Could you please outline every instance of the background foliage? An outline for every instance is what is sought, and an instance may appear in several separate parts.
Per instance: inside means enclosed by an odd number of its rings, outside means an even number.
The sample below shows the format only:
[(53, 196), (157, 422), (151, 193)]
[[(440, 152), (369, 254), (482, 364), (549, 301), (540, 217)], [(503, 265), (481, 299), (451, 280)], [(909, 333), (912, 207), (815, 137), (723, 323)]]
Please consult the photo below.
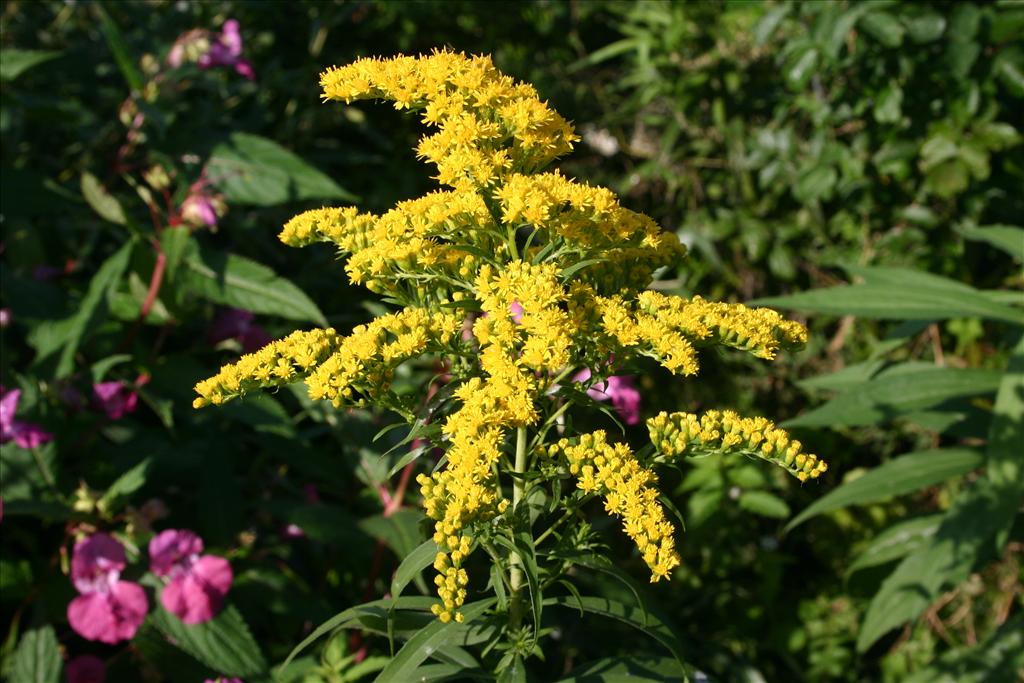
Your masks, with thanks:
[[(639, 380), (647, 413), (722, 405), (783, 419), (832, 466), (822, 484), (804, 487), (744, 461), (705, 460), (669, 488), (686, 522), (680, 570), (671, 584), (636, 588), (674, 629), (691, 664), (721, 680), (1008, 680), (1021, 665), (1021, 603), (1022, 287), (1024, 180), (1020, 114), (1024, 95), (1024, 7), (1017, 3), (469, 3), (6, 3), (2, 17), (2, 305), (12, 318), (2, 329), (2, 384), (23, 390), (17, 416), (56, 434), (38, 450), (2, 445), (4, 669), (11, 680), (58, 680), (62, 658), (92, 652), (107, 660), (112, 680), (159, 679), (160, 671), (266, 680), (298, 641), (329, 616), (390, 591), (392, 569), (425, 539), (413, 493), (393, 511), (379, 493), (400, 454), (386, 415), (332, 412), (288, 391), (211, 412), (191, 411), (191, 385), (242, 351), (243, 337), (216, 341), (211, 328), (226, 307), (249, 310), (272, 336), (324, 322), (346, 331), (380, 307), (338, 279), (329, 251), (282, 249), (275, 236), (283, 221), (306, 207), (353, 202), (375, 212), (432, 187), (409, 152), (418, 124), (380, 106), (322, 106), (316, 85), (320, 69), (364, 55), (427, 51), (436, 46), (491, 53), (501, 69), (531, 83), (585, 135), (566, 172), (615, 189), (629, 208), (647, 212), (692, 247), (687, 266), (657, 283), (664, 290), (764, 303), (806, 314), (814, 341), (804, 353), (764, 367), (733, 358), (708, 359), (700, 380), (684, 381), (653, 372)], [(236, 571), (227, 611), (199, 632), (155, 612), (129, 646), (86, 643), (67, 627), (67, 555), (75, 529), (144, 529), (149, 524), (195, 529)], [(586, 680), (625, 668), (654, 677), (668, 651), (635, 630), (569, 609), (544, 611), (558, 637), (530, 672), (540, 680)], [(343, 630), (304, 653), (280, 680), (368, 680), (388, 663), (389, 637), (353, 638)], [(169, 68), (166, 59), (178, 35), (197, 27), (217, 31), (228, 17), (239, 21), (254, 82), (227, 69)], [(117, 420), (68, 397), (104, 380), (137, 381), (139, 409)], [(199, 190), (220, 195), (227, 210), (215, 226), (181, 226), (180, 207)], [(578, 577), (593, 593), (630, 603), (630, 591), (614, 578), (594, 570)], [(435, 369), (417, 366), (402, 379), (412, 392), (424, 386)], [(158, 261), (163, 269), (158, 294), (141, 319)], [(152, 182), (158, 165), (170, 182)]]

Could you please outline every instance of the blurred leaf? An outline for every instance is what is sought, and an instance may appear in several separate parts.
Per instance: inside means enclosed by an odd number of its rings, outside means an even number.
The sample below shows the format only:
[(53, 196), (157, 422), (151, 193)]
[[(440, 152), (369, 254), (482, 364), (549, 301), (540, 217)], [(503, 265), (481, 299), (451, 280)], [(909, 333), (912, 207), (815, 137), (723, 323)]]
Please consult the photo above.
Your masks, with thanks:
[(112, 367), (132, 360), (133, 357), (129, 354), (115, 354), (93, 363), (90, 369), (90, 378), (94, 384), (102, 382)]
[(98, 502), (98, 507), (104, 512), (108, 514), (118, 511), (119, 507), (127, 497), (145, 485), (152, 462), (152, 458), (146, 458), (136, 465), (119, 476), (108, 488)]
[(924, 546), (939, 528), (943, 515), (935, 514), (911, 519), (893, 524), (873, 539), (871, 543), (853, 562), (847, 570), (847, 576), (858, 570), (887, 563), (904, 557)]
[(113, 55), (117, 65), (129, 86), (133, 92), (141, 92), (144, 84), (143, 77), (138, 68), (136, 60), (130, 53), (119, 28), (109, 15), (103, 5), (97, 3), (90, 6), (96, 13), (100, 20), (100, 29)]
[(928, 12), (923, 14), (905, 19), (904, 21), (908, 34), (912, 40), (918, 43), (925, 43), (937, 40), (944, 32), (946, 25), (946, 20), (942, 15), (932, 12)]
[(63, 665), (63, 660), (60, 653), (55, 632), (52, 626), (47, 625), (42, 627), (26, 631), (21, 638), (10, 662), (8, 672), (10, 681), (20, 683), (58, 683)]
[(1024, 668), (1024, 616), (1017, 613), (1000, 626), (995, 632), (973, 647), (956, 647), (944, 652), (933, 662), (911, 674), (903, 683), (994, 683), (1018, 680)]
[(256, 676), (265, 672), (267, 666), (259, 647), (253, 638), (242, 616), (234, 606), (228, 605), (212, 620), (199, 624), (187, 625), (158, 604), (147, 618), (155, 627), (182, 650), (224, 676), (243, 677)]
[(794, 197), (801, 202), (808, 202), (826, 198), (830, 196), (838, 178), (836, 170), (830, 166), (818, 166), (800, 175), (793, 189)]
[(1020, 444), (1024, 428), (1024, 336), (1015, 347), (1009, 367), (999, 388), (987, 454), (988, 464), (986, 475), (956, 497), (936, 533), (923, 548), (905, 558), (885, 581), (870, 603), (858, 635), (857, 650), (862, 653), (887, 632), (916, 617), (946, 589), (967, 579), (983, 550), (998, 553), (1024, 495), (1024, 470), (1020, 463)]
[(36, 449), (24, 449), (10, 441), (0, 446), (0, 495), (6, 505), (16, 500), (37, 500), (42, 497), (42, 493), (51, 490), (56, 482), (53, 473), (56, 459), (56, 446), (54, 442), (49, 442)]
[(864, 505), (918, 490), (964, 474), (980, 467), (984, 462), (983, 454), (975, 450), (964, 448), (950, 448), (921, 451), (897, 457), (840, 486), (817, 500), (794, 518), (786, 527), (788, 531), (814, 516), (852, 505)]
[(819, 54), (817, 48), (809, 45), (796, 52), (796, 56), (791, 58), (786, 68), (785, 73), (788, 84), (795, 90), (800, 90), (805, 87), (817, 67)]
[(874, 119), (880, 123), (896, 123), (901, 119), (902, 113), (903, 90), (896, 84), (892, 83), (884, 90), (879, 94), (874, 109)]
[(14, 48), (5, 48), (0, 51), (0, 81), (10, 81), (16, 79), (20, 74), (38, 65), (58, 57), (62, 54), (56, 51), (34, 50), (22, 50)]
[(761, 298), (747, 303), (751, 305), (793, 309), (837, 315), (852, 315), (877, 319), (922, 320), (939, 320), (975, 316), (1024, 325), (1024, 313), (993, 301), (982, 292), (949, 280), (949, 287), (914, 280), (913, 275), (906, 274), (901, 277), (860, 284), (812, 290), (784, 296)]
[(885, 11), (872, 11), (860, 18), (859, 25), (864, 31), (886, 47), (893, 48), (897, 47), (902, 43), (904, 28), (895, 17)]
[(61, 330), (65, 336), (61, 343), (63, 348), (56, 371), (56, 377), (61, 378), (67, 376), (74, 368), (75, 356), (79, 346), (89, 333), (105, 316), (108, 309), (108, 297), (117, 284), (127, 267), (134, 243), (129, 241), (103, 263), (91, 280), (85, 296), (78, 305), (77, 313), (65, 322), (66, 327)]
[(753, 37), (755, 45), (763, 45), (771, 38), (782, 21), (791, 12), (791, 5), (788, 3), (782, 3), (769, 7), (754, 27), (753, 32)]
[(903, 414), (937, 405), (954, 398), (991, 394), (998, 388), (1001, 372), (987, 370), (947, 368), (914, 364), (909, 366), (896, 365), (875, 376), (869, 381), (849, 389), (822, 405), (784, 423), (786, 427), (839, 426), (859, 426), (883, 423)]
[(805, 389), (840, 391), (853, 388), (869, 380), (880, 371), (890, 364), (884, 360), (871, 360), (847, 366), (835, 372), (816, 376), (798, 381), (798, 385)]
[(269, 206), (307, 199), (333, 199), (354, 202), (359, 198), (339, 186), (330, 178), (291, 152), (269, 139), (241, 132), (231, 134), (228, 142), (217, 145), (213, 150), (207, 166), (207, 171), (229, 203)]
[[(1024, 262), (1024, 228), (1007, 225), (973, 226), (969, 225), (961, 225), (956, 229), (967, 239), (985, 242), (1009, 254), (1019, 263)], [(1014, 293), (1018, 296), (1024, 296), (1019, 293)]]
[(294, 438), (296, 432), (292, 417), (288, 410), (272, 395), (264, 393), (255, 393), (241, 398), (224, 405), (220, 411), (222, 418), (238, 422), (247, 426), (257, 433), (273, 434), (287, 438)]
[(759, 490), (743, 492), (738, 500), (739, 508), (768, 518), (786, 518), (791, 514), (788, 504), (781, 498), (767, 491)]
[(189, 287), (198, 294), (216, 303), (239, 308), (262, 314), (275, 315), (291, 320), (310, 321), (326, 327), (327, 321), (315, 303), (290, 281), (277, 275), (270, 268), (240, 256), (209, 250), (200, 250), (185, 257), (181, 276)]
[(420, 530), (420, 522), (423, 518), (423, 513), (418, 510), (404, 508), (396, 511), (389, 516), (379, 515), (361, 519), (358, 525), (365, 533), (385, 542), (399, 558), (404, 558), (411, 554), (423, 542), (423, 535)]
[(119, 201), (107, 191), (91, 173), (86, 172), (81, 175), (81, 192), (88, 203), (100, 217), (112, 223), (124, 226), (127, 222), (127, 218)]

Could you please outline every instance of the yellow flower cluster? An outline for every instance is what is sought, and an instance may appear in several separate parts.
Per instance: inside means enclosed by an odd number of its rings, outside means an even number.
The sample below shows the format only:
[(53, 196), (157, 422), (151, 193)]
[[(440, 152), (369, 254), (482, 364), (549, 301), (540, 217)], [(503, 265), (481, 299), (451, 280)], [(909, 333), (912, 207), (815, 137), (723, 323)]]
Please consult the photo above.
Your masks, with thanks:
[(441, 351), (451, 343), (461, 328), (461, 319), (449, 313), (429, 311), (421, 308), (408, 308), (401, 311), (381, 316), (366, 325), (357, 326), (339, 345), (337, 350), (328, 357), (306, 379), (310, 398), (331, 400), (337, 408), (344, 404), (361, 403), (360, 395), (373, 400), (389, 389), (395, 367), (404, 361), (421, 355), (432, 345), (434, 351)]
[(662, 506), (658, 501), (657, 478), (653, 470), (643, 467), (626, 444), (607, 444), (605, 432), (600, 430), (572, 440), (563, 439), (548, 448), (548, 455), (553, 458), (565, 457), (570, 473), (578, 478), (577, 487), (585, 493), (595, 493), (604, 496), (606, 511), (622, 518), (624, 530), (636, 544), (645, 562), (651, 570), (651, 583), (670, 576), (673, 568), (679, 565), (680, 559), (675, 547), (673, 524), (667, 520)]
[(285, 338), (271, 343), (254, 353), (243, 355), (237, 363), (223, 367), (215, 376), (201, 381), (194, 387), (199, 396), (192, 402), (195, 409), (211, 404), (218, 405), (253, 390), (278, 387), (304, 378), (338, 348), (341, 339), (332, 328), (324, 330), (297, 331)]
[(765, 459), (782, 467), (802, 481), (817, 478), (827, 470), (827, 463), (814, 455), (804, 453), (800, 441), (792, 440), (786, 431), (776, 427), (774, 423), (762, 417), (744, 418), (734, 412), (710, 410), (699, 416), (685, 412), (670, 413), (663, 412), (647, 421), (653, 445), (660, 454), (670, 458), (684, 455), (741, 454)]
[[(335, 406), (374, 403), (408, 410), (389, 389), (395, 369), (405, 360), (430, 352), (450, 359), (457, 408), (441, 425), (448, 465), (437, 473), (417, 477), (440, 551), (435, 562), (440, 602), (433, 611), (443, 621), (460, 620), (469, 578), (463, 566), (482, 525), (491, 523), (508, 508), (498, 475), (509, 432), (540, 422), (544, 397), (557, 377), (576, 367), (613, 369), (641, 354), (652, 357), (673, 372), (691, 376), (698, 371), (697, 349), (716, 344), (737, 348), (770, 360), (780, 348), (796, 348), (806, 341), (805, 329), (770, 310), (667, 296), (646, 290), (657, 269), (675, 264), (686, 252), (674, 234), (664, 232), (648, 217), (622, 207), (613, 192), (541, 170), (547, 163), (571, 150), (576, 137), (570, 124), (541, 101), (534, 89), (498, 72), (490, 59), (437, 50), (429, 56), (364, 59), (322, 73), (323, 98), (348, 102), (366, 97), (392, 100), (398, 109), (418, 110), (432, 131), (418, 142), (417, 153), (437, 166), (439, 182), (450, 188), (402, 202), (378, 217), (350, 207), (307, 210), (285, 223), (279, 238), (291, 247), (329, 241), (343, 253), (348, 279), (407, 307), (340, 336), (331, 330), (296, 333), (238, 361), (196, 386), (196, 406), (221, 403), (251, 390), (305, 379), (311, 398), (330, 400)], [(671, 525), (657, 499), (656, 478), (625, 445), (612, 445), (598, 432), (550, 448), (549, 455), (563, 457), (582, 491), (603, 495), (607, 511), (620, 517), (657, 581), (679, 564)], [(767, 421), (746, 421), (729, 413), (708, 412), (702, 419), (686, 415), (660, 416), (650, 422), (653, 440), (666, 456), (709, 448), (766, 456), (804, 479), (818, 476), (826, 467)]]
[(784, 320), (777, 312), (769, 309), (753, 309), (742, 305), (706, 301), (697, 295), (689, 300), (647, 290), (629, 299), (621, 295), (599, 296), (586, 284), (576, 283), (568, 296), (570, 317), (577, 327), (594, 330), (595, 356), (600, 357), (618, 348), (653, 357), (673, 373), (695, 375), (699, 369), (697, 346), (725, 345), (747, 351), (758, 357), (772, 359), (779, 348), (796, 349), (806, 343), (806, 329), (798, 323)]
[(458, 188), (486, 187), (507, 173), (519, 171), (532, 172), (572, 150), (572, 143), (578, 139), (569, 123), (541, 101), (532, 85), (517, 82), (497, 70), (488, 56), (469, 56), (444, 50), (422, 57), (399, 56), (387, 59), (360, 59), (346, 66), (330, 68), (320, 76), (324, 99), (351, 102), (358, 99), (379, 99), (393, 101), (397, 109), (421, 110), (424, 123), (438, 128), (438, 133), (423, 137), (417, 149), (419, 155), (437, 165), (440, 183)]

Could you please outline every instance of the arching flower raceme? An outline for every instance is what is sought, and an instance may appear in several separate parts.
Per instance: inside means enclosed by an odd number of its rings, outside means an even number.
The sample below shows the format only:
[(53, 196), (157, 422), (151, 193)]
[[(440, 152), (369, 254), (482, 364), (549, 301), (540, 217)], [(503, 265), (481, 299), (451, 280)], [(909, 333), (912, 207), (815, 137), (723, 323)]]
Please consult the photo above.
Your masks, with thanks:
[(186, 624), (202, 623), (211, 619), (219, 612), (233, 581), (233, 575), (229, 562), (221, 557), (201, 554), (204, 548), (201, 538), (189, 530), (164, 530), (151, 540), (149, 546), (151, 569), (156, 576), (167, 578), (168, 582), (161, 593), (161, 602), (166, 609), (177, 616)]
[[(569, 368), (599, 368), (605, 379), (588, 387), (595, 400), (609, 400), (627, 424), (639, 423), (640, 393), (624, 371), (646, 357), (684, 378), (698, 375), (701, 349), (726, 346), (767, 360), (806, 343), (806, 329), (769, 309), (672, 296), (648, 289), (657, 270), (678, 265), (686, 252), (676, 236), (646, 216), (622, 206), (613, 191), (579, 182), (545, 166), (571, 151), (578, 138), (571, 124), (542, 101), (535, 89), (498, 71), (490, 58), (438, 50), (429, 55), (359, 60), (321, 73), (322, 99), (347, 103), (367, 99), (392, 101), (397, 109), (417, 112), (428, 129), (415, 150), (431, 166), (442, 189), (400, 203), (379, 216), (351, 207), (324, 207), (303, 212), (286, 222), (278, 238), (291, 247), (332, 244), (344, 259), (348, 280), (403, 306), (345, 334), (334, 329), (296, 331), (197, 383), (194, 407), (222, 404), (251, 392), (304, 381), (311, 400), (329, 400), (337, 407), (375, 405), (396, 410), (412, 424), (418, 418), (407, 397), (390, 387), (399, 365), (427, 353), (445, 358), (451, 399), (434, 445), (444, 449), (445, 466), (417, 477), (439, 550), (434, 563), (439, 602), (431, 608), (441, 621), (458, 621), (470, 586), (465, 561), (488, 534), (517, 525), (510, 498), (524, 501), (525, 488), (548, 485), (544, 473), (578, 477), (576, 497), (601, 496), (650, 567), (652, 581), (667, 578), (680, 561), (674, 545), (675, 528), (660, 506), (655, 466), (686, 456), (673, 440), (680, 429), (675, 418), (651, 433), (665, 446), (654, 456), (610, 442), (603, 431), (568, 438), (549, 450), (542, 442), (524, 457), (529, 435), (544, 436), (564, 413), (554, 388)], [(708, 425), (699, 447), (752, 456), (783, 443), (783, 435), (772, 433), (772, 445), (755, 444), (760, 423), (729, 418), (728, 429), (744, 429), (743, 449)], [(775, 461), (803, 481), (823, 472), (823, 463), (794, 453)], [(539, 468), (505, 478), (514, 434), (516, 467)]]
[(120, 574), (126, 565), (124, 547), (115, 539), (106, 533), (98, 533), (75, 543), (71, 564), (71, 576), (74, 586), (81, 594), (70, 603), (67, 609), (67, 616), (72, 629), (84, 638), (111, 644), (132, 638), (144, 620), (149, 608), (148, 600), (142, 587), (135, 583), (120, 580)]
[(53, 435), (34, 424), (23, 422), (14, 418), (21, 393), (18, 389), (6, 391), (0, 386), (0, 443), (6, 443), (13, 440), (20, 448), (35, 448), (53, 439)]
[(103, 660), (93, 655), (79, 655), (68, 661), (65, 671), (68, 683), (105, 683), (107, 676), (107, 667)]

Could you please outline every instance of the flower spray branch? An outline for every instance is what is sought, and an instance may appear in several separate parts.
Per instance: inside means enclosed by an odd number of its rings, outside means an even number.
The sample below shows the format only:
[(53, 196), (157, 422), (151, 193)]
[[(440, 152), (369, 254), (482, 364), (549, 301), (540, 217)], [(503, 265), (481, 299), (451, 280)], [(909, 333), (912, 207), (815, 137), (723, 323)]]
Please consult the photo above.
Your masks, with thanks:
[[(477, 547), (507, 550), (510, 631), (518, 631), (524, 616), (524, 557), (516, 536), (530, 533), (530, 516), (523, 509), (533, 487), (553, 487), (562, 477), (576, 478), (576, 492), (561, 499), (570, 519), (588, 498), (603, 497), (605, 510), (619, 518), (657, 582), (681, 562), (675, 548), (675, 529), (658, 500), (656, 465), (694, 453), (738, 453), (768, 459), (803, 479), (818, 477), (826, 466), (766, 420), (744, 419), (729, 413), (661, 416), (648, 421), (655, 446), (636, 452), (599, 431), (582, 435), (563, 430), (567, 402), (576, 400), (558, 384), (576, 371), (592, 387), (645, 356), (679, 375), (697, 375), (700, 349), (722, 345), (771, 360), (779, 350), (799, 348), (806, 340), (806, 329), (771, 310), (669, 296), (646, 290), (658, 269), (678, 263), (685, 251), (673, 234), (664, 232), (652, 219), (621, 206), (613, 192), (542, 170), (579, 140), (570, 124), (539, 99), (535, 89), (498, 72), (489, 58), (439, 51), (427, 56), (366, 59), (322, 73), (323, 99), (350, 102), (359, 99), (391, 100), (397, 109), (417, 111), (430, 130), (417, 145), (418, 156), (435, 166), (443, 189), (399, 204), (379, 217), (350, 207), (317, 209), (297, 215), (284, 226), (279, 238), (291, 247), (330, 242), (343, 254), (348, 277), (401, 308), (343, 335), (332, 329), (294, 332), (197, 383), (195, 406), (218, 405), (252, 391), (304, 380), (311, 398), (329, 400), (337, 407), (374, 405), (395, 410), (413, 422), (416, 401), (391, 391), (390, 384), (398, 365), (427, 353), (447, 360), (456, 408), (445, 417), (436, 445), (447, 459), (441, 470), (417, 476), (439, 550), (434, 563), (439, 601), (432, 609), (441, 621), (461, 621), (470, 580), (465, 563)], [(564, 438), (552, 443), (545, 440), (555, 426)]]

